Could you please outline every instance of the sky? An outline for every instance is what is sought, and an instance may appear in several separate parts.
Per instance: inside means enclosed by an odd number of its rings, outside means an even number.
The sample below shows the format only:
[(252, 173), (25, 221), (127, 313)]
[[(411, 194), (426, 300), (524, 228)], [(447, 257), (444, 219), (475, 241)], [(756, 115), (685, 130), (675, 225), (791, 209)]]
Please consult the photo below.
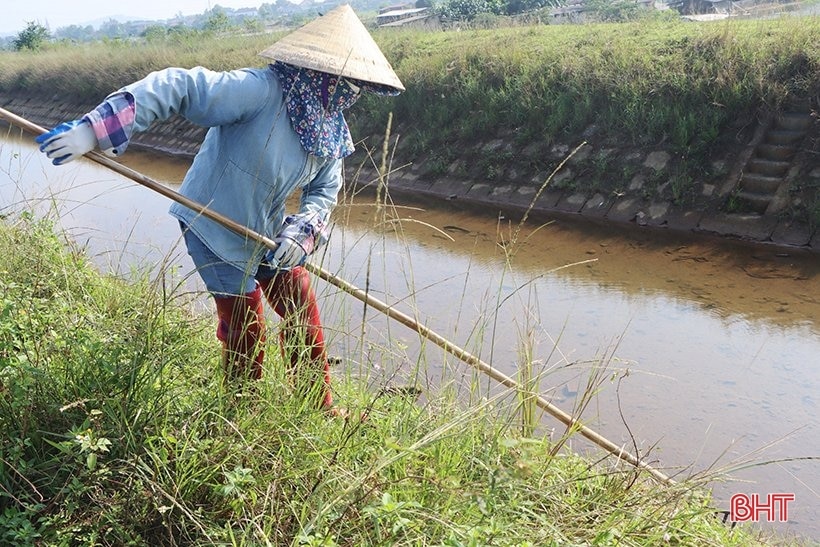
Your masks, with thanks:
[(176, 14), (191, 15), (199, 14), (217, 5), (227, 8), (257, 7), (268, 0), (139, 0), (135, 2), (121, 2), (109, 0), (0, 0), (0, 34), (17, 34), (27, 26), (27, 22), (34, 21), (48, 27), (52, 30), (74, 24), (83, 25), (99, 20), (125, 16), (148, 20), (161, 20), (173, 18)]

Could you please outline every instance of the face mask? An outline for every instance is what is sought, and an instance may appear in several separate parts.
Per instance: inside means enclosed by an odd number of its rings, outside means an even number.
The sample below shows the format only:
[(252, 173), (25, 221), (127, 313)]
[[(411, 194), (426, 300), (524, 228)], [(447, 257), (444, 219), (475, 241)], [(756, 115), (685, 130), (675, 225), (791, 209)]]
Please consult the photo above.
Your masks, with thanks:
[(342, 112), (354, 104), (358, 98), (360, 93), (355, 84), (351, 86), (347, 80), (326, 73), (300, 68), (277, 62), (270, 66), (278, 78), (283, 90), (285, 103), (292, 127), (298, 136), (303, 147), (308, 153), (321, 157), (326, 157), (339, 159), (350, 155), (354, 150), (352, 138)]
[(322, 93), (322, 101), (323, 105), (328, 112), (340, 112), (352, 106), (358, 99), (362, 89), (345, 78), (339, 78), (325, 74), (318, 73), (323, 74)]

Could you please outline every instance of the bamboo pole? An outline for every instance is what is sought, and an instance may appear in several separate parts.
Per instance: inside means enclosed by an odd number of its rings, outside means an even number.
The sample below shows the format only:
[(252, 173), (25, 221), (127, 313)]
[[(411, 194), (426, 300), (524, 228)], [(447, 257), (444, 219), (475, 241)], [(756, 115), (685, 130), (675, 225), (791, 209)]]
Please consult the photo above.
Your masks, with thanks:
[[(468, 365), (472, 366), (504, 386), (519, 391), (525, 390), (518, 382), (445, 338), (408, 315), (377, 299), (368, 293), (319, 266), (308, 263), (304, 266), (308, 271), (411, 329)], [(138, 172), (122, 165), (97, 152), (89, 152), (86, 157), (168, 198), (173, 200), (234, 231), (271, 249), (275, 249), (277, 245), (273, 240), (221, 215)], [(670, 484), (676, 482), (668, 476), (583, 424), (579, 420), (554, 405), (541, 395), (536, 395), (536, 404), (567, 427), (573, 429), (595, 444), (621, 460), (647, 472), (659, 481)], [(0, 116), (12, 124), (37, 135), (47, 132), (47, 130), (0, 107)]]

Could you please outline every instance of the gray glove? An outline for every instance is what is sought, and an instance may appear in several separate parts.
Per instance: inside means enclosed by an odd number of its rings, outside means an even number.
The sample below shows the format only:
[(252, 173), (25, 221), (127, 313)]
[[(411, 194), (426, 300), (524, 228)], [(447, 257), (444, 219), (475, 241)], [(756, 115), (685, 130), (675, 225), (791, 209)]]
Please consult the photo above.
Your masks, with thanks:
[(270, 262), (273, 267), (287, 269), (303, 265), (307, 258), (321, 242), (324, 231), (324, 223), (318, 213), (312, 212), (288, 216), (285, 220), (282, 230), (273, 240), (279, 245), (273, 252)]

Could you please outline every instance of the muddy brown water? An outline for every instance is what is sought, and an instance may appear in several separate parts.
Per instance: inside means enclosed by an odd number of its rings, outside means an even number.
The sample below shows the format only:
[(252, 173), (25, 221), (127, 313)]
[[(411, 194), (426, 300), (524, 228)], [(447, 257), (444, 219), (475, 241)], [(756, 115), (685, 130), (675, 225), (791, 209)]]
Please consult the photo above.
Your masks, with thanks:
[[(590, 427), (676, 477), (731, 470), (712, 484), (716, 504), (725, 509), (733, 493), (795, 493), (786, 521), (758, 525), (778, 533), (820, 539), (820, 470), (817, 458), (820, 454), (818, 415), (820, 379), (820, 256), (792, 249), (748, 245), (731, 241), (666, 232), (628, 229), (558, 218), (544, 224), (529, 223), (516, 235), (518, 217), (499, 218), (496, 211), (481, 213), (398, 199), (396, 210), (376, 210), (371, 195), (350, 193), (337, 210), (329, 245), (319, 257), (323, 267), (411, 315), (446, 338), (515, 378), (522, 354), (531, 353), (541, 390), (558, 406), (569, 412), (596, 364), (607, 366), (599, 393), (583, 415)], [(43, 160), (34, 147), (5, 135), (0, 142), (0, 212), (56, 208), (64, 225), (103, 268), (124, 272), (173, 265), (177, 281), (192, 270), (173, 220), (167, 213), (168, 200), (87, 160), (56, 168)], [(420, 341), (418, 335), (321, 282), (317, 284), (333, 353), (344, 357), (346, 372), (372, 384), (418, 382), (426, 391), (453, 384), (465, 398), (497, 395), (498, 390), (456, 359)], [(174, 187), (181, 180), (188, 162), (131, 151), (122, 159), (126, 165)], [(541, 430), (562, 429), (547, 415)], [(595, 449), (581, 438), (571, 444), (577, 450)], [(196, 276), (189, 276), (184, 285), (200, 290)]]

